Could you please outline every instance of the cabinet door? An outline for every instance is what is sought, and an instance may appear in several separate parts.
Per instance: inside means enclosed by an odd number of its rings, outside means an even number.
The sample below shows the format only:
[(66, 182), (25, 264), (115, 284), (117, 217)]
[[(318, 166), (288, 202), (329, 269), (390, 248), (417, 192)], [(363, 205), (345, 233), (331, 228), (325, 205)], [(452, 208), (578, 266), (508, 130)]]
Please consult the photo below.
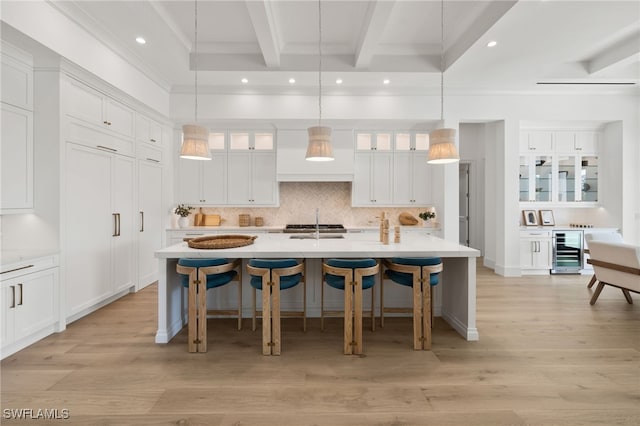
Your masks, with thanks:
[(138, 215), (136, 211), (136, 219), (134, 224), (134, 176), (135, 164), (133, 159), (116, 155), (112, 155), (111, 186), (112, 212), (116, 214), (115, 231), (112, 238), (111, 269), (112, 292), (116, 292), (126, 289), (135, 285), (134, 271), (136, 258), (134, 229)]
[(553, 150), (553, 132), (549, 131), (531, 131), (528, 135), (528, 150), (538, 151), (549, 152)]
[(18, 289), (13, 280), (8, 280), (3, 282), (0, 288), (0, 318), (2, 321), (0, 324), (0, 345), (6, 346), (14, 342), (14, 321), (15, 317), (14, 313), (16, 304), (16, 300)]
[(551, 239), (541, 239), (537, 241), (538, 247), (536, 252), (533, 257), (533, 268), (545, 270), (546, 269), (551, 269), (551, 252), (552, 254), (551, 245)]
[(413, 176), (412, 164), (413, 157), (411, 151), (401, 152), (403, 153), (396, 152), (393, 159), (393, 168), (394, 172), (393, 177), (393, 205), (415, 205), (413, 186), (414, 181)]
[(432, 167), (427, 162), (428, 154), (419, 152), (414, 152), (412, 156), (412, 186), (414, 203), (418, 205), (423, 205), (432, 203)]
[(66, 86), (67, 92), (64, 97), (65, 107), (66, 114), (89, 123), (99, 126), (103, 128), (107, 125), (103, 112), (103, 95), (77, 81), (69, 79)]
[(76, 314), (111, 295), (113, 291), (113, 285), (110, 276), (110, 263), (111, 241), (115, 226), (111, 208), (111, 154), (99, 150), (88, 148), (67, 142), (65, 173), (66, 184), (65, 227), (64, 233), (66, 240), (64, 251), (65, 255), (66, 313), (68, 317)]
[(251, 200), (254, 205), (274, 205), (277, 203), (276, 196), (276, 174), (275, 153), (261, 153), (255, 152), (253, 155), (253, 162), (251, 182), (252, 182), (252, 195)]
[(378, 205), (388, 205), (392, 203), (392, 191), (393, 169), (393, 156), (389, 153), (382, 153), (378, 152), (372, 156), (373, 160), (373, 170), (372, 181), (373, 185), (372, 190), (374, 202)]
[(521, 269), (533, 269), (533, 256), (537, 248), (536, 242), (530, 239), (520, 239), (520, 263)]
[(107, 128), (123, 136), (133, 138), (135, 129), (134, 125), (135, 121), (135, 112), (123, 104), (110, 98), (106, 97), (104, 99), (105, 107), (105, 119), (107, 122)]
[(367, 153), (356, 153), (354, 164), (354, 177), (352, 187), (352, 204), (355, 206), (365, 206), (374, 205), (371, 189), (372, 183), (371, 179), (372, 173), (372, 165), (371, 154)]
[(229, 204), (236, 205), (246, 205), (250, 204), (252, 198), (251, 187), (252, 163), (251, 152), (233, 152), (228, 154), (228, 167), (227, 171), (228, 181), (228, 190), (227, 199)]
[(2, 182), (1, 205), (2, 213), (8, 213), (15, 209), (33, 209), (33, 113), (13, 106), (2, 103), (1, 108), (1, 176)]
[[(223, 154), (212, 154), (210, 161), (201, 161), (202, 172), (201, 179), (201, 192), (202, 204), (215, 205), (222, 205), (226, 203), (227, 183), (226, 166), (226, 156)], [(193, 162), (194, 160), (186, 160)]]
[(163, 230), (162, 221), (162, 211), (163, 170), (160, 165), (146, 161), (140, 161), (138, 169), (139, 178), (138, 189), (139, 216), (138, 229), (138, 290), (158, 280), (158, 270), (159, 264), (158, 259), (154, 257), (154, 252), (162, 247), (162, 234)]
[(54, 268), (25, 275), (14, 280), (17, 287), (16, 291), (15, 324), (15, 340), (28, 336), (42, 329), (47, 326), (56, 322), (57, 318), (57, 309), (58, 299), (57, 295), (58, 269)]
[[(0, 74), (2, 90), (0, 92), (1, 101), (27, 110), (33, 110), (33, 81), (32, 58), (21, 58), (30, 63), (28, 64), (7, 54), (8, 52), (3, 51), (1, 57), (1, 65)], [(9, 47), (3, 43), (2, 48)]]
[(178, 161), (178, 193), (176, 198), (179, 203), (194, 205), (203, 204), (203, 197), (201, 192), (202, 180), (202, 164), (211, 162), (209, 161), (197, 161), (179, 158)]
[(575, 147), (577, 151), (581, 151), (581, 154), (594, 154), (598, 152), (599, 136), (599, 132), (593, 131), (579, 131), (575, 133)]

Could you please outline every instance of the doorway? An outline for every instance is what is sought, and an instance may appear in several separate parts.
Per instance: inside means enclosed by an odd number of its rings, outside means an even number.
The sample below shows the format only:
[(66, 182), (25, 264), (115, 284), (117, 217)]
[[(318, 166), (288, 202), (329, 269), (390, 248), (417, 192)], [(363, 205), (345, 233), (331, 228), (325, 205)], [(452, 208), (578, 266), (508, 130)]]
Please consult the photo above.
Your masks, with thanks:
[(470, 163), (466, 163), (460, 162), (459, 165), (459, 242), (461, 245), (470, 246)]

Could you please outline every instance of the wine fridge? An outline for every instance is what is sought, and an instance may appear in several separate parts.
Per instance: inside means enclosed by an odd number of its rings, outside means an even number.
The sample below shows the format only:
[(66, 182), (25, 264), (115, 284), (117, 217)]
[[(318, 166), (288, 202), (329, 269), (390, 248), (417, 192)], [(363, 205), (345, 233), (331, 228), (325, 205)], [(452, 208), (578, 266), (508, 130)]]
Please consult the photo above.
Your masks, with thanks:
[(579, 274), (581, 269), (583, 269), (583, 230), (554, 230), (552, 234), (552, 274)]

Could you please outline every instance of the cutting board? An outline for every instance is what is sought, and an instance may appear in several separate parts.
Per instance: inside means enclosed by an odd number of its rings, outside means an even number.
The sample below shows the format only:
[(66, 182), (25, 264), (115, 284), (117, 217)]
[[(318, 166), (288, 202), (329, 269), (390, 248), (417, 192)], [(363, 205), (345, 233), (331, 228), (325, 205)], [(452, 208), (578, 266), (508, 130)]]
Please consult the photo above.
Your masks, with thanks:
[(205, 214), (204, 217), (203, 222), (203, 226), (220, 226), (221, 223), (221, 219), (220, 215), (216, 214)]

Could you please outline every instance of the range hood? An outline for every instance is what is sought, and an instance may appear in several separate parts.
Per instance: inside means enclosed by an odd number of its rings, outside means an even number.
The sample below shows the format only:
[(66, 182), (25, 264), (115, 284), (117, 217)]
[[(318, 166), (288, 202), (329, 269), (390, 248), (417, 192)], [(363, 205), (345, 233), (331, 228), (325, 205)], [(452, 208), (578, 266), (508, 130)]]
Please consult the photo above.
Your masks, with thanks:
[(333, 130), (331, 138), (335, 160), (327, 162), (314, 162), (305, 160), (308, 138), (307, 129), (283, 130), (278, 128), (277, 135), (277, 181), (282, 182), (348, 182), (353, 181), (354, 169), (354, 153), (353, 130)]

